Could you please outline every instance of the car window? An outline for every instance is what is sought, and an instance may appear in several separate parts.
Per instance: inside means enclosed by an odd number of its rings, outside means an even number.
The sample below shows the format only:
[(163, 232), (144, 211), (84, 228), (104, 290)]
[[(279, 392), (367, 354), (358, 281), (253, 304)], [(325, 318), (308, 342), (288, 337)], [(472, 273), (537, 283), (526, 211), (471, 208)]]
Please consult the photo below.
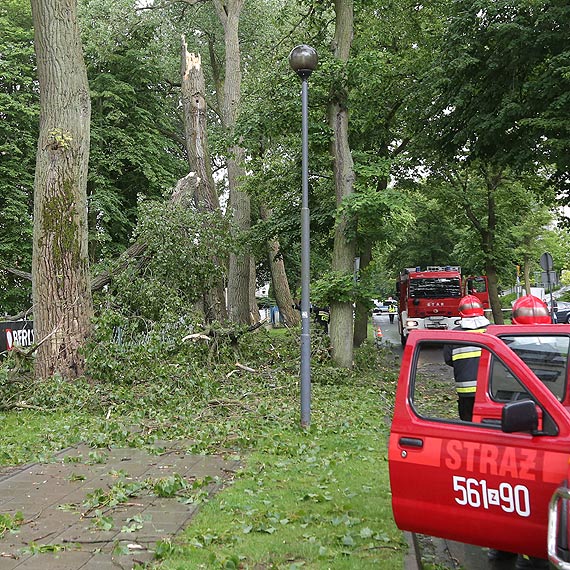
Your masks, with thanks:
[[(494, 357), (492, 352), (487, 348), (476, 343), (477, 334), (473, 334), (474, 341), (462, 341), (446, 342), (420, 341), (415, 352), (411, 372), (412, 376), (410, 384), (409, 400), (413, 410), (420, 418), (438, 421), (462, 421), (459, 416), (457, 386), (455, 381), (452, 351), (462, 355), (480, 352), (480, 356), (475, 360), (472, 372), (476, 382), (479, 375), (486, 373), (488, 364)], [(511, 387), (511, 391), (517, 391), (522, 393), (524, 389), (520, 385), (516, 388)], [(496, 428), (497, 424), (488, 424), (488, 428)], [(510, 377), (511, 383), (517, 382), (515, 378)], [(466, 362), (460, 357), (460, 362)], [(506, 371), (502, 376), (507, 377)]]
[[(476, 379), (487, 369), (490, 375), (489, 386), (494, 400), (500, 403), (529, 398), (529, 394), (521, 383), (509, 370), (503, 362), (484, 346), (477, 345), (475, 340), (470, 342), (436, 343), (429, 341), (421, 342), (415, 355), (414, 376), (410, 385), (410, 402), (415, 413), (424, 419), (440, 421), (461, 421), (459, 416), (457, 387), (454, 376), (454, 367), (448, 363), (453, 363), (452, 351), (465, 354), (481, 351), (473, 373)], [(488, 423), (484, 427), (497, 428), (499, 425)]]
[[(566, 389), (568, 359), (570, 340), (569, 336), (543, 335), (518, 335), (516, 336), (501, 336), (501, 338), (527, 365), (535, 374), (546, 385), (559, 401), (563, 399)], [(508, 380), (498, 370), (496, 382), (494, 371), (490, 384), (491, 396), (498, 400), (512, 399), (513, 395), (508, 393), (509, 389), (505, 388)], [(512, 392), (517, 392), (513, 388)]]
[[(503, 406), (509, 402), (527, 399), (536, 400), (525, 388), (523, 377), (518, 378), (494, 352), (476, 342), (438, 342), (423, 340), (417, 346), (411, 363), (408, 399), (409, 405), (415, 414), (424, 420), (440, 423), (461, 423), (458, 406), (458, 399), (453, 368), (445, 363), (447, 351), (459, 347), (482, 350), (478, 365), (477, 381), (481, 381), (488, 373), (488, 394), (484, 395), (478, 394), (477, 399), (490, 404), (493, 399), (496, 404), (495, 417), (488, 406), (486, 409), (487, 419), (470, 423), (473, 428), (495, 430), (500, 428), (500, 416)], [(558, 429), (552, 417), (542, 407), (542, 432), (552, 435), (556, 434)], [(560, 384), (554, 383), (549, 384), (559, 390)], [(568, 348), (568, 343), (563, 341), (562, 346)], [(533, 351), (533, 357), (538, 357), (537, 351)]]
[(487, 291), (487, 282), (485, 278), (481, 277), (468, 278), (468, 293), (483, 293)]
[(493, 399), (501, 402), (521, 400), (529, 397), (528, 393), (524, 387), (503, 364), (498, 359), (493, 358), (491, 367), (491, 371), (489, 381), (489, 387), (491, 395)]
[(421, 342), (416, 353), (415, 365), (413, 369), (415, 376), (410, 386), (411, 390), (410, 398), (412, 406), (417, 415), (424, 418), (452, 420), (458, 420), (457, 398), (453, 373), (453, 368), (445, 364), (442, 349), (442, 345), (431, 342)]

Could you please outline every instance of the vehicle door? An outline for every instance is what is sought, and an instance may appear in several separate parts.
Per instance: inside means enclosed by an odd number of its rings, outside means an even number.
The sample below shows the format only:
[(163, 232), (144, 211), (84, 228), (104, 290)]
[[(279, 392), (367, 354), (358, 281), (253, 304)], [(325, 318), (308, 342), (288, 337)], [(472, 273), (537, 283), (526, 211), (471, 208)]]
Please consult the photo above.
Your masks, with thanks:
[[(562, 325), (534, 325), (528, 326), (492, 325), (487, 328), (488, 333), (498, 337), (514, 351), (564, 406), (569, 407), (568, 386), (569, 375), (568, 358), (570, 350), (570, 326)], [(519, 400), (528, 396), (521, 385), (502, 366), (498, 365), (491, 358), (481, 364), (479, 374), (489, 377), (489, 388), (488, 392), (478, 391), (474, 409), (474, 421), (482, 422), (501, 421), (501, 408), (495, 405), (495, 402), (504, 402)]]
[[(570, 423), (565, 408), (506, 343), (491, 335), (456, 331), (415, 331), (409, 337), (403, 357), (397, 392), (389, 446), (389, 465), (394, 517), (399, 529), (546, 558), (546, 536), (549, 499), (556, 488), (566, 477)], [(494, 390), (487, 371), (504, 369), (503, 375), (520, 384), (519, 392), (525, 394), (525, 399), (513, 402), (490, 400), (493, 421), (464, 422), (459, 419), (452, 370), (444, 364), (442, 353), (444, 344), (481, 348), (481, 354), (476, 396)]]
[(476, 296), (481, 302), (485, 310), (488, 310), (490, 306), (489, 302), (488, 283), (487, 276), (468, 276), (465, 281), (465, 289), (464, 294)]

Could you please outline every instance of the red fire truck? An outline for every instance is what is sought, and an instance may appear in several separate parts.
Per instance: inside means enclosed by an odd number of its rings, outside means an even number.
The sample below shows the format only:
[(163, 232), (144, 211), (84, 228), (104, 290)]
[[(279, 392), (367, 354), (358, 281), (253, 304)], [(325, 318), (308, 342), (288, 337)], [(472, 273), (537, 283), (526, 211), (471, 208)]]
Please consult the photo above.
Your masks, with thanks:
[[(397, 391), (389, 445), (389, 467), (394, 517), (400, 529), (541, 558), (549, 558), (555, 568), (570, 569), (570, 374), (569, 369), (570, 325), (490, 325), (485, 333), (419, 330), (410, 334), (404, 351)], [(454, 391), (453, 371), (443, 363), (443, 344), (476, 346), (482, 351), (479, 363), (473, 420), (468, 422), (459, 419)]]
[(462, 279), (461, 268), (457, 266), (429, 266), (424, 270), (418, 267), (404, 269), (399, 276), (396, 283), (396, 288), (399, 301), (399, 314), (398, 325), (401, 340), (403, 347), (410, 331), (420, 329), (437, 329), (442, 330), (451, 329), (458, 325), (459, 316), (458, 305), (460, 298), (466, 294), (473, 294), (480, 299), (485, 310), (489, 308), (489, 301), (486, 277), (470, 277)]

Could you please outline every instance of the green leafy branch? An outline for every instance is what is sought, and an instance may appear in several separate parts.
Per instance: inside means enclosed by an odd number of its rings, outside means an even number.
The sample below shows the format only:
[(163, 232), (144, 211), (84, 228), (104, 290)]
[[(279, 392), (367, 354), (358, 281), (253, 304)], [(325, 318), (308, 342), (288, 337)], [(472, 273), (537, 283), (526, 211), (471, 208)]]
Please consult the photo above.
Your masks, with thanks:
[[(110, 530), (114, 524), (111, 517), (104, 515), (103, 509), (111, 509), (119, 505), (124, 505), (131, 499), (144, 493), (151, 494), (158, 497), (165, 498), (179, 497), (187, 502), (195, 502), (207, 499), (208, 492), (205, 488), (214, 481), (210, 476), (202, 479), (196, 479), (189, 482), (176, 472), (170, 476), (161, 478), (149, 478), (141, 482), (128, 482), (120, 481), (106, 491), (99, 488), (88, 494), (82, 505), (86, 509), (81, 515), (85, 517), (93, 512), (94, 521), (93, 526), (100, 530)], [(134, 521), (139, 523), (142, 521)]]
[(394, 233), (403, 231), (414, 222), (414, 216), (411, 212), (407, 198), (399, 191), (392, 188), (387, 188), (380, 192), (374, 186), (366, 185), (359, 185), (354, 193), (346, 197), (337, 211), (337, 219), (343, 215), (348, 221), (346, 235), (347, 239), (363, 238), (375, 241), (385, 240)]
[(355, 282), (354, 273), (334, 272), (331, 271), (311, 284), (311, 297), (318, 306), (327, 306), (334, 302), (345, 302), (354, 301), (357, 297), (358, 282)]
[(15, 515), (5, 514), (0, 514), (0, 539), (4, 536), (6, 532), (17, 532), (24, 521), (23, 513), (19, 511)]
[(333, 302), (361, 302), (372, 307), (371, 299), (375, 297), (375, 285), (368, 272), (361, 272), (356, 275), (354, 273), (332, 272), (328, 272), (322, 277), (311, 284), (311, 298), (316, 305), (321, 306), (328, 306)]
[(58, 128), (49, 131), (49, 141), (46, 147), (52, 150), (57, 150), (61, 149), (64, 150), (68, 148), (73, 139), (71, 133), (63, 131), (64, 130)]
[(73, 543), (71, 544), (38, 544), (32, 540), (28, 546), (22, 549), (22, 552), (27, 554), (28, 553), (33, 555), (37, 554), (48, 553), (57, 553), (66, 551), (77, 550), (81, 550), (81, 545)]

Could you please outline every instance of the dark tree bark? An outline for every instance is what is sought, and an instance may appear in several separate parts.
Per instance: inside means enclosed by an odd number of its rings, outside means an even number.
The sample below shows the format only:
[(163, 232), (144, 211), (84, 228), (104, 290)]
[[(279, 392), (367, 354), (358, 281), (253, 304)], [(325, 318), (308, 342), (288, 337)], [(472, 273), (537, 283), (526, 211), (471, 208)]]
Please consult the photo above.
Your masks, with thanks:
[[(230, 141), (233, 137), (241, 101), (241, 55), (238, 32), (243, 0), (214, 0), (215, 9), (224, 30), (225, 56), (225, 73), (223, 81), (223, 90), (217, 89), (222, 124)], [(250, 289), (256, 285), (251, 283), (250, 268), (250, 254), (246, 252), (230, 254), (228, 282), (228, 305), (230, 321), (247, 325), (251, 322)], [(238, 144), (228, 147), (227, 167), (230, 198), (229, 205), (237, 237), (249, 231), (251, 224), (251, 210), (250, 199), (246, 192), (241, 190), (241, 181), (245, 175), (244, 166), (244, 149)], [(220, 85), (220, 79), (217, 75), (216, 82)]]
[(32, 265), (35, 339), (39, 344), (35, 364), (35, 376), (39, 379), (58, 374), (70, 381), (84, 373), (84, 361), (80, 351), (90, 333), (90, 323), (93, 310), (89, 275), (86, 183), (90, 141), (90, 106), (89, 89), (77, 18), (77, 6), (75, 0), (31, 0), (40, 97), (40, 127), (34, 188), (34, 229)]
[[(212, 174), (207, 133), (207, 108), (205, 96), (205, 84), (200, 55), (187, 52), (186, 38), (182, 37), (181, 54), (182, 98), (184, 113), (185, 139), (190, 169), (197, 174), (196, 186), (194, 196), (197, 209), (202, 212), (214, 212), (220, 209), (219, 202)], [(203, 296), (203, 311), (207, 322), (227, 320), (227, 313), (223, 283), (216, 283)], [(222, 262), (216, 258), (214, 262), (217, 266)]]
[(250, 262), (249, 289), (249, 305), (250, 321), (253, 325), (259, 323), (261, 319), (259, 309), (257, 302), (256, 293), (256, 268), (255, 259), (253, 256), (249, 256)]
[[(359, 347), (366, 340), (368, 332), (369, 313), (369, 309), (367, 305), (361, 302), (357, 302), (355, 310), (354, 331), (354, 347)], [(360, 272), (364, 271), (370, 264), (372, 257), (370, 244), (366, 244), (360, 251)]]
[(468, 219), (479, 235), (480, 243), (484, 258), (484, 266), (488, 281), (490, 306), (495, 324), (504, 324), (503, 314), (498, 291), (498, 274), (495, 259), (497, 221), (497, 213), (495, 197), (496, 190), (503, 181), (503, 169), (483, 164), (480, 168), (480, 173), (485, 183), (486, 197), (486, 214), (484, 219), (478, 216), (472, 209), (468, 182), (470, 176), (466, 176), (463, 180), (456, 178), (454, 182), (460, 192), (463, 199), (463, 208)]
[[(329, 108), (329, 121), (333, 136), (331, 151), (334, 163), (334, 170), (336, 201), (338, 207), (344, 198), (353, 193), (354, 177), (353, 163), (348, 138), (348, 110), (346, 106), (346, 92), (334, 92)], [(348, 301), (332, 301), (330, 308), (330, 333), (332, 349), (332, 358), (337, 365), (350, 369), (353, 364), (353, 310), (352, 303)], [(334, 44), (334, 54), (341, 64), (345, 65), (349, 58), (353, 32), (353, 0), (335, 0), (335, 8), (336, 18)], [(332, 271), (345, 274), (350, 273), (354, 270), (355, 243), (346, 237), (347, 221), (345, 217), (340, 217), (335, 228)]]

